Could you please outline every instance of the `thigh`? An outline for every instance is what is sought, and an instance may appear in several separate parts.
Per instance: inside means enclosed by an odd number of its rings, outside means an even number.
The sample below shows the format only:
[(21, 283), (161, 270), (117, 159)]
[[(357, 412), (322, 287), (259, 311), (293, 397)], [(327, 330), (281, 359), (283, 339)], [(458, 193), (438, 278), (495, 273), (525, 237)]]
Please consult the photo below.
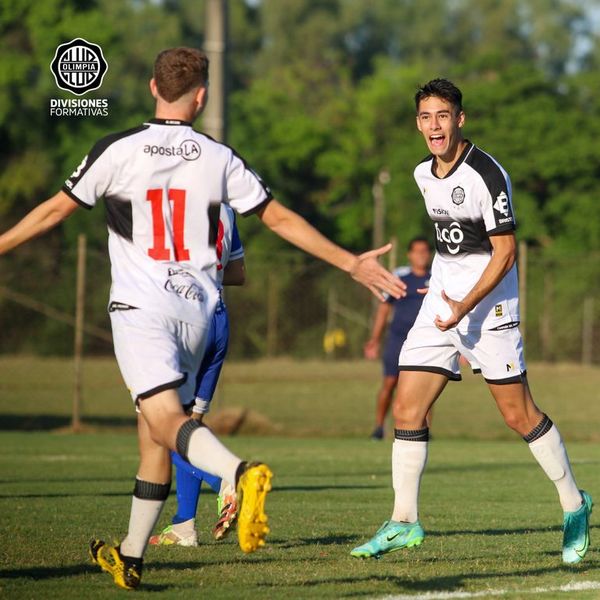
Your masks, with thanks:
[(397, 429), (418, 429), (426, 426), (426, 415), (445, 387), (448, 381), (448, 377), (439, 373), (424, 371), (403, 371), (399, 375), (394, 406), (394, 416)]
[(522, 381), (516, 383), (500, 384), (496, 384), (488, 383), (488, 386), (500, 411), (508, 425), (519, 432), (521, 435), (525, 435), (537, 426), (542, 417), (542, 413), (534, 402), (527, 381), (526, 376), (523, 376)]
[(115, 311), (110, 313), (115, 354), (124, 380), (134, 400), (152, 395), (164, 389), (180, 387), (186, 380), (188, 375), (180, 367), (177, 333), (177, 322), (157, 313), (152, 313), (139, 309), (123, 311)]
[(399, 358), (399, 372), (423, 372), (441, 375), (447, 379), (457, 381), (461, 380), (459, 364), (459, 353), (455, 345), (455, 339), (452, 331), (442, 332), (432, 323), (426, 321), (419, 316), (402, 347)]
[(522, 338), (518, 329), (514, 328), (498, 331), (482, 330), (463, 333), (456, 333), (457, 345), (461, 353), (473, 364), (477, 365), (488, 384), (497, 385), (519, 384), (524, 382), (526, 378), (526, 368), (523, 353)]

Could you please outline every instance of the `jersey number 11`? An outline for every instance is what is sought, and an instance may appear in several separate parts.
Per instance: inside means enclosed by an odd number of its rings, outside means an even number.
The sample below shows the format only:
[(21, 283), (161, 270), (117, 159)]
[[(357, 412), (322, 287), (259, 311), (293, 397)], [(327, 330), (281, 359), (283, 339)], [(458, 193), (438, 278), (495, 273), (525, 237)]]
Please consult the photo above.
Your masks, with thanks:
[[(165, 224), (162, 207), (163, 201), (163, 189), (148, 189), (146, 199), (151, 203), (153, 230), (153, 246), (148, 249), (148, 255), (155, 260), (171, 260), (171, 250), (165, 246)], [(185, 248), (184, 235), (184, 225), (186, 194), (186, 190), (176, 189), (168, 189), (167, 193), (169, 201), (173, 204), (172, 216), (173, 230), (173, 244), (175, 259), (177, 261), (184, 261), (190, 259), (190, 255), (189, 250)]]

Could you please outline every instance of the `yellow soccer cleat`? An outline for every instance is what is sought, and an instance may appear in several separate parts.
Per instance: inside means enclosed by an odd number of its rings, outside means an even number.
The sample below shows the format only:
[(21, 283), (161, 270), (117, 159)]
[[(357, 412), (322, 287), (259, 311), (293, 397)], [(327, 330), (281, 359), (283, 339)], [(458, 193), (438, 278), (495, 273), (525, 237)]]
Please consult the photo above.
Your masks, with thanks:
[(237, 485), (238, 515), (238, 523), (237, 527), (239, 546), (244, 553), (250, 553), (265, 545), (265, 537), (269, 532), (267, 515), (265, 513), (265, 503), (266, 495), (271, 489), (271, 479), (273, 475), (268, 466), (262, 463), (249, 463), (239, 479)]
[(135, 589), (139, 586), (141, 581), (142, 567), (143, 559), (135, 559), (121, 555), (119, 546), (111, 546), (102, 540), (94, 539), (90, 542), (89, 552), (93, 563), (99, 565), (103, 570), (112, 575), (116, 585), (124, 589), (130, 590)]

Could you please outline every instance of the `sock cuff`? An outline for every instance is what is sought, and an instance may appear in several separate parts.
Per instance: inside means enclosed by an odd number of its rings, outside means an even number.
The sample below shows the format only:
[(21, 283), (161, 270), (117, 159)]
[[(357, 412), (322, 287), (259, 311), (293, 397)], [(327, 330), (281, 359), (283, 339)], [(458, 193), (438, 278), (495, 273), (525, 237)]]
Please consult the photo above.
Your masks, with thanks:
[(396, 440), (410, 441), (417, 442), (425, 442), (429, 441), (429, 427), (423, 427), (425, 428), (414, 430), (394, 429), (394, 436)]
[(155, 483), (149, 482), (136, 478), (133, 495), (139, 499), (148, 500), (164, 501), (167, 499), (170, 492), (171, 482), (164, 484)]
[(176, 441), (176, 447), (178, 454), (182, 456), (187, 462), (188, 458), (188, 454), (190, 438), (193, 433), (202, 426), (197, 420), (191, 419), (187, 419), (181, 426), (177, 434)]
[(543, 436), (552, 428), (553, 424), (552, 420), (544, 413), (542, 418), (540, 422), (527, 434), (523, 438), (524, 441), (529, 444), (537, 440)]

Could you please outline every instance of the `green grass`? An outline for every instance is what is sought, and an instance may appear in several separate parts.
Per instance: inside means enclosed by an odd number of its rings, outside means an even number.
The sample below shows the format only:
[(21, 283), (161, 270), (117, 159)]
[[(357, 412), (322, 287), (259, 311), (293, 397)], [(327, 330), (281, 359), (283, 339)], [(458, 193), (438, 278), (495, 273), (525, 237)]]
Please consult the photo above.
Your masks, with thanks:
[[(560, 563), (561, 515), (553, 486), (547, 482), (522, 443), (439, 440), (432, 442), (429, 465), (422, 486), (421, 518), (428, 535), (423, 546), (377, 560), (359, 561), (348, 556), (349, 549), (372, 534), (391, 511), (392, 494), (389, 483), (389, 444), (349, 439), (298, 439), (245, 437), (228, 439), (233, 449), (246, 456), (259, 456), (271, 463), (276, 475), (268, 504), (272, 530), (267, 548), (247, 557), (240, 553), (233, 538), (217, 544), (208, 535), (214, 519), (214, 496), (208, 492), (202, 497), (198, 523), (202, 545), (198, 548), (149, 548), (143, 590), (135, 597), (164, 598), (187, 598), (200, 591), (214, 598), (314, 598), (371, 597), (389, 594), (416, 594), (434, 590), (473, 591), (492, 589), (522, 590), (563, 585), (575, 581), (600, 581), (600, 553), (593, 547), (580, 567), (566, 568)], [(114, 539), (125, 532), (137, 450), (133, 435), (113, 434), (62, 435), (47, 433), (3, 433), (0, 438), (3, 450), (0, 460), (0, 527), (3, 539), (0, 555), (0, 596), (8, 598), (111, 598), (121, 594), (107, 577), (87, 562), (86, 543), (92, 534)], [(600, 489), (600, 448), (592, 444), (575, 443), (570, 448), (578, 478), (591, 491)], [(175, 505), (171, 496), (160, 523), (165, 525)], [(597, 598), (598, 591), (578, 594), (582, 598)]]
[[(143, 587), (135, 596), (158, 599), (187, 598), (200, 592), (211, 598), (307, 598), (378, 597), (397, 594), (419, 595), (435, 591), (466, 592), (507, 589), (503, 598), (599, 598), (600, 591), (525, 593), (536, 588), (554, 588), (574, 582), (600, 581), (600, 553), (593, 544), (600, 533), (593, 524), (591, 550), (581, 566), (566, 568), (560, 563), (561, 513), (554, 489), (532, 459), (526, 446), (504, 427), (480, 378), (468, 376), (462, 384), (451, 384), (436, 411), (429, 463), (422, 485), (421, 518), (428, 535), (422, 547), (364, 562), (349, 557), (350, 548), (368, 538), (391, 512), (390, 443), (375, 443), (365, 439), (371, 427), (373, 398), (379, 375), (378, 364), (279, 361), (227, 365), (219, 401), (226, 406), (249, 406), (280, 427), (276, 436), (238, 436), (225, 440), (240, 455), (269, 461), (275, 472), (274, 489), (267, 502), (272, 531), (267, 548), (247, 557), (240, 553), (233, 538), (219, 544), (209, 539), (215, 511), (214, 495), (208, 492), (202, 497), (198, 523), (202, 545), (198, 548), (149, 548)], [(71, 363), (60, 359), (0, 358), (0, 519), (0, 598), (112, 598), (123, 594), (87, 560), (86, 543), (93, 534), (117, 539), (126, 531), (130, 498), (137, 461), (137, 445), (132, 429), (132, 406), (112, 360), (91, 360), (86, 363), (85, 412), (94, 431), (77, 435), (43, 431), (16, 431), (27, 427), (46, 428), (67, 424), (71, 397)], [(562, 428), (579, 483), (600, 500), (600, 446), (592, 442), (598, 440), (600, 370), (566, 365), (533, 365), (530, 376), (537, 400)], [(159, 526), (167, 524), (175, 506), (171, 495)]]

